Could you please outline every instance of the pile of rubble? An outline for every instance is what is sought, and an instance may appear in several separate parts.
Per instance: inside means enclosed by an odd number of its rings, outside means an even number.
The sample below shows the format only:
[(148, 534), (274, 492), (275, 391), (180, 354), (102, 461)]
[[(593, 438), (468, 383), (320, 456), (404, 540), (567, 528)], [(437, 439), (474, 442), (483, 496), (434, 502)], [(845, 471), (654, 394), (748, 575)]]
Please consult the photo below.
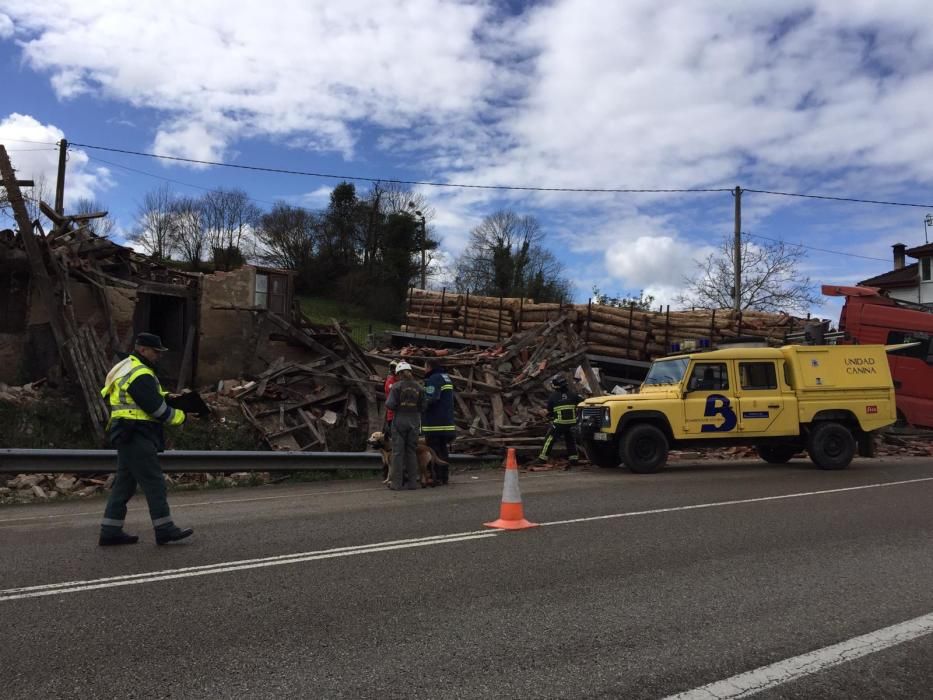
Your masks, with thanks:
[(39, 400), (41, 396), (40, 388), (45, 380), (41, 380), (20, 386), (10, 386), (0, 382), (0, 403), (5, 403), (17, 406), (22, 406)]
[(452, 447), (453, 451), (476, 453), (499, 452), (506, 447), (515, 447), (518, 451), (527, 453), (540, 451), (549, 423), (546, 412), (549, 379), (561, 372), (571, 378), (579, 368), (584, 378), (584, 386), (593, 393), (601, 393), (598, 380), (585, 355), (586, 346), (568, 319), (561, 318), (537, 325), (533, 329), (513, 336), (493, 348), (454, 351), (409, 347), (398, 353), (385, 351), (375, 354), (384, 362), (403, 358), (415, 364), (417, 376), (421, 374), (420, 366), (428, 357), (440, 355), (455, 387), (455, 420), (459, 433)]
[(881, 433), (880, 439), (876, 441), (876, 455), (881, 456), (916, 456), (925, 457), (933, 455), (933, 431), (909, 430), (889, 430)]
[[(109, 492), (115, 475), (33, 474), (21, 474), (5, 478), (0, 474), (0, 505), (9, 504), (40, 502), (78, 498), (86, 498)], [(208, 485), (220, 487), (251, 486), (269, 483), (272, 479), (270, 472), (240, 472), (227, 475), (213, 475), (209, 473), (180, 473), (165, 476), (167, 486), (182, 490), (202, 487)]]

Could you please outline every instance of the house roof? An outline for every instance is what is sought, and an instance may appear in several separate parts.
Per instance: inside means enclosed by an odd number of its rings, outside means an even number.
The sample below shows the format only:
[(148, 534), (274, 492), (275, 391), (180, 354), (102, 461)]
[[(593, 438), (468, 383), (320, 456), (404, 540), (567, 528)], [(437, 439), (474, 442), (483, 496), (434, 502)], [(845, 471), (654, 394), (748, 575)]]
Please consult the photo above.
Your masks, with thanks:
[(912, 263), (900, 269), (890, 271), (858, 283), (859, 286), (866, 286), (877, 287), (885, 289), (917, 286), (918, 280), (918, 263)]
[(933, 243), (928, 243), (923, 245), (908, 249), (904, 252), (911, 257), (917, 258), (929, 256), (933, 255)]

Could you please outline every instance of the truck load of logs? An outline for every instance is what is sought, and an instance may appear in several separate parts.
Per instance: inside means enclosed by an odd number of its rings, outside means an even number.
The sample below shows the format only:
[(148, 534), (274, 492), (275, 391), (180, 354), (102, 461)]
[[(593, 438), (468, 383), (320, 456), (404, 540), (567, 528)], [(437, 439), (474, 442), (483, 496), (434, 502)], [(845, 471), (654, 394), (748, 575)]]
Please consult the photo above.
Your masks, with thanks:
[(741, 337), (756, 336), (775, 346), (783, 344), (786, 334), (803, 330), (808, 321), (785, 314), (745, 311), (737, 313), (730, 309), (672, 310), (668, 307), (653, 311), (640, 310), (634, 305), (621, 308), (590, 303), (582, 304), (537, 303), (529, 299), (483, 297), (413, 289), (409, 291), (406, 322), (401, 329), (410, 333), (494, 342), (500, 342), (510, 334), (531, 330), (543, 324), (565, 318), (582, 338), (590, 354), (633, 360), (651, 360), (679, 350), (689, 350), (707, 343), (712, 346)]

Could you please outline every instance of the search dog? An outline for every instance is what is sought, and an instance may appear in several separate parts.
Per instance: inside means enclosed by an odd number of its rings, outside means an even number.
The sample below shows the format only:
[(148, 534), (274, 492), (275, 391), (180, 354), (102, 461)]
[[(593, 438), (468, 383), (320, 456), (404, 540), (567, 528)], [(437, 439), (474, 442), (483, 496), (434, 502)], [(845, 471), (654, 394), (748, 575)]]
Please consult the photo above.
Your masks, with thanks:
[[(437, 485), (435, 480), (436, 466), (440, 465), (449, 466), (449, 463), (441, 459), (433, 449), (425, 444), (423, 438), (419, 438), (419, 442), (416, 448), (416, 453), (420, 483), (423, 488)], [(392, 449), (391, 440), (387, 439), (384, 433), (377, 431), (372, 434), (367, 441), (368, 448), (381, 452), (383, 467), (384, 484), (389, 482), (388, 474), (392, 458)]]

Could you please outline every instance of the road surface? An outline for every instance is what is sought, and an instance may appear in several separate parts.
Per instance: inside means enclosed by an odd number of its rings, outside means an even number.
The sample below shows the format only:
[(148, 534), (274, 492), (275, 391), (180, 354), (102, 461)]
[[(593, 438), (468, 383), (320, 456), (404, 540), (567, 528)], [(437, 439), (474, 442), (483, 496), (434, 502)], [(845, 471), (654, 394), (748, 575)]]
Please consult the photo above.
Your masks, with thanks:
[(659, 475), (639, 476), (620, 470), (527, 473), (520, 476), (526, 516), (543, 526), (519, 532), (488, 531), (481, 524), (498, 516), (502, 474), (494, 471), (456, 473), (449, 488), (390, 493), (375, 481), (351, 481), (173, 494), (175, 520), (197, 531), (189, 542), (156, 548), (141, 500), (133, 502), (127, 529), (143, 536), (139, 545), (101, 550), (95, 543), (102, 501), (0, 508), (0, 696), (5, 698), (114, 697), (141, 698), (487, 698), (601, 698), (732, 697), (757, 689), (761, 698), (931, 697), (933, 682), (933, 460), (857, 460), (844, 472), (822, 472), (803, 459), (781, 467), (749, 462), (678, 463)]

